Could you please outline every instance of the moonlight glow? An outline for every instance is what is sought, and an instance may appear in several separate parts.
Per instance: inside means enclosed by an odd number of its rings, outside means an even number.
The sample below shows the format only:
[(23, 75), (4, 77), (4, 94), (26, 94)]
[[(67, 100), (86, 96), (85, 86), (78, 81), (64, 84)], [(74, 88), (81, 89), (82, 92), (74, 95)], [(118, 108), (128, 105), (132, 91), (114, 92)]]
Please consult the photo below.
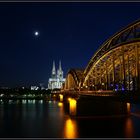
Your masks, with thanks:
[(34, 34), (36, 35), (34, 36), (36, 36), (40, 35), (39, 34), (38, 30), (37, 32), (36, 30)]

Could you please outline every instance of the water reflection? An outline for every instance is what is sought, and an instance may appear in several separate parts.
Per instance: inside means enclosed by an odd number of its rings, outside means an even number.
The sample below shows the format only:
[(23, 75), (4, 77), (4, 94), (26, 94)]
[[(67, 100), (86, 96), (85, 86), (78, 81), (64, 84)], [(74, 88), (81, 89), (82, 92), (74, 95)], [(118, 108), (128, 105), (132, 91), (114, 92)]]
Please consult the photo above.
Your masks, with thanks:
[(22, 104), (26, 104), (27, 102), (27, 100), (22, 100)]
[[(139, 116), (136, 113), (140, 110), (140, 105), (136, 105), (128, 103), (125, 103), (125, 112), (127, 108), (127, 111), (134, 113), (138, 116), (134, 116), (130, 115), (125, 117), (106, 118), (100, 117), (102, 118), (94, 117), (83, 117), (76, 115), (79, 117), (72, 117), (68, 115), (68, 110), (72, 114), (76, 114), (77, 108), (78, 110), (79, 104), (76, 100), (70, 98), (69, 104), (64, 102), (51, 101), (39, 100), (20, 100), (21, 104), (14, 100), (11, 105), (10, 101), (0, 105), (0, 130), (1, 128), (0, 135), (2, 137), (8, 137), (6, 136), (13, 137), (36, 137), (59, 138), (70, 138), (68, 139), (83, 137), (102, 137), (100, 136), (107, 137), (125, 137), (127, 138), (138, 137), (140, 136), (139, 132), (140, 120)], [(81, 107), (86, 108), (83, 104)], [(100, 111), (97, 107), (96, 111)], [(78, 107), (76, 107), (77, 105), (78, 103)]]
[(78, 137), (78, 133), (77, 122), (75, 120), (68, 118), (65, 123), (64, 126), (64, 138), (77, 138)]
[(43, 102), (43, 100), (40, 100), (41, 105)]
[(49, 103), (50, 104), (53, 102), (50, 100)]
[(35, 103), (35, 99), (31, 102), (34, 104)]
[(131, 118), (127, 118), (125, 124), (125, 137), (130, 138), (134, 137), (134, 131), (133, 133), (134, 130), (133, 123)]
[(64, 108), (62, 107), (64, 107), (62, 102), (58, 102), (59, 112), (59, 116), (63, 118), (64, 112)]

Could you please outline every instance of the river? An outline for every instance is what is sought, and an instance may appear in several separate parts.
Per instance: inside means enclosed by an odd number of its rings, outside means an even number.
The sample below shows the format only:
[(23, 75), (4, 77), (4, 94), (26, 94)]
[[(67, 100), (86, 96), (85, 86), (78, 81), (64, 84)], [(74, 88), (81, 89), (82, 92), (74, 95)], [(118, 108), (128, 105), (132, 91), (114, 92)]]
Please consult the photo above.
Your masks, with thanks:
[(130, 116), (119, 115), (113, 116), (85, 116), (71, 117), (68, 113), (64, 108), (64, 103), (56, 101), (30, 100), (24, 100), (18, 101), (20, 100), (14, 101), (10, 100), (6, 103), (0, 102), (0, 137), (3, 138), (132, 138), (136, 138), (140, 137), (140, 132), (139, 134), (140, 126), (140, 104), (131, 104), (131, 109), (129, 103), (128, 107), (130, 110)]

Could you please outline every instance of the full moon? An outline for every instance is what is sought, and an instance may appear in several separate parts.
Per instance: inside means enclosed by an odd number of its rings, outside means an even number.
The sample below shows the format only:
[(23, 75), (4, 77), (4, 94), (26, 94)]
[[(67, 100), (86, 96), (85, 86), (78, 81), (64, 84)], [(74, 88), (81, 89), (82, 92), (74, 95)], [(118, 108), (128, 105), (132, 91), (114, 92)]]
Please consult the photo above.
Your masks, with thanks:
[(34, 34), (36, 35), (34, 36), (36, 36), (40, 35), (39, 34), (38, 30), (37, 32), (36, 30)]

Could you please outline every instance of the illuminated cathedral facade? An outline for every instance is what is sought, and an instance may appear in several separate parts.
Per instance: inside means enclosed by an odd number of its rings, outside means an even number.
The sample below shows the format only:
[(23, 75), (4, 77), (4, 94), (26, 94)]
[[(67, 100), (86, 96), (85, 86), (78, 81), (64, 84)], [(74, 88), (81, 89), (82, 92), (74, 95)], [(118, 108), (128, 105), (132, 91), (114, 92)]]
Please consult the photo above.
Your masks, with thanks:
[(55, 61), (53, 61), (53, 65), (52, 70), (51, 78), (49, 78), (48, 85), (48, 89), (52, 89), (50, 90), (55, 89), (60, 89), (65, 81), (65, 78), (63, 76), (63, 71), (61, 65), (61, 61), (59, 61), (59, 67), (57, 71), (56, 70), (55, 65)]

